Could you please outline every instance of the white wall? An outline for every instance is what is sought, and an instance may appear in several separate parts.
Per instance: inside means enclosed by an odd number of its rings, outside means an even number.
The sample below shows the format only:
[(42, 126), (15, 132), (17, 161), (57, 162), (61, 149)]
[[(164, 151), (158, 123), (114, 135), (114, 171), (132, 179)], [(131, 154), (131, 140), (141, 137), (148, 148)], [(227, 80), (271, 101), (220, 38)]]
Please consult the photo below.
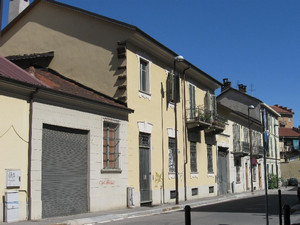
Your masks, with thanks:
[[(105, 118), (102, 116), (70, 109), (38, 103), (34, 103), (33, 108), (32, 152), (32, 175), (31, 179), (32, 197), (32, 219), (38, 219), (42, 217), (41, 186), (42, 178), (41, 180), (42, 146), (42, 138), (43, 124), (48, 124), (76, 129), (86, 130), (89, 131), (89, 175), (89, 207), (90, 211), (97, 211), (101, 210), (125, 207), (127, 206), (126, 190), (128, 182), (128, 169), (127, 146), (127, 122), (113, 119), (114, 118)], [(119, 147), (121, 154), (121, 173), (101, 173), (103, 159), (102, 157), (103, 141), (102, 134), (103, 130), (102, 126), (104, 120), (111, 120), (120, 124), (119, 131), (120, 140)]]

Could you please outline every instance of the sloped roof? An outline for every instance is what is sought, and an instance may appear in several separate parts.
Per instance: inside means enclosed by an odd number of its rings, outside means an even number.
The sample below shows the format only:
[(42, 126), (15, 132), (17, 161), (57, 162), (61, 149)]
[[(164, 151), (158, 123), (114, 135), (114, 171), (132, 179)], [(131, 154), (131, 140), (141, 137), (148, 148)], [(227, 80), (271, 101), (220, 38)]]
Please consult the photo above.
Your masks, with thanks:
[(1, 56), (0, 57), (0, 76), (23, 82), (34, 85), (39, 86), (47, 87), (47, 86), (35, 77), (31, 75), (27, 72), (22, 69), (7, 59)]
[(25, 71), (4, 57), (0, 56), (0, 77), (6, 78), (13, 82), (19, 81), (24, 84), (25, 83), (30, 86), (37, 87), (41, 89), (61, 92), (62, 94), (66, 94), (82, 98), (91, 100), (124, 109), (130, 111), (125, 104), (118, 101), (84, 86), (76, 82), (66, 78), (52, 71), (37, 69), (30, 67), (29, 71)]
[[(148, 34), (140, 29), (136, 26), (117, 20), (104, 16), (76, 7), (66, 4), (53, 0), (35, 0), (24, 10), (11, 22), (0, 32), (0, 36), (2, 36), (16, 23), (33, 8), (38, 4), (41, 2), (47, 2), (58, 6), (67, 8), (76, 11), (80, 13), (86, 14), (102, 20), (105, 21), (115, 24), (130, 30), (139, 34), (144, 38), (149, 40), (153, 43), (158, 46), (166, 52), (174, 56), (174, 57), (178, 55), (178, 54), (158, 41)], [(216, 84), (214, 85), (220, 86), (221, 84), (220, 82), (199, 68), (195, 66), (191, 63), (184, 59), (184, 62), (187, 63), (190, 67), (204, 75), (205, 79), (206, 78)]]
[(287, 107), (276, 105), (272, 106), (270, 106), (270, 107), (280, 114), (291, 115), (295, 114), (294, 113), (292, 109), (288, 109)]
[(49, 69), (39, 69), (31, 67), (29, 70), (33, 73), (35, 77), (48, 86), (50, 89), (76, 96), (81, 97), (92, 100), (108, 104), (122, 108), (127, 109), (126, 105), (98, 92), (95, 91), (61, 75)]
[(282, 137), (296, 137), (300, 138), (300, 133), (296, 132), (293, 128), (279, 128), (279, 136)]

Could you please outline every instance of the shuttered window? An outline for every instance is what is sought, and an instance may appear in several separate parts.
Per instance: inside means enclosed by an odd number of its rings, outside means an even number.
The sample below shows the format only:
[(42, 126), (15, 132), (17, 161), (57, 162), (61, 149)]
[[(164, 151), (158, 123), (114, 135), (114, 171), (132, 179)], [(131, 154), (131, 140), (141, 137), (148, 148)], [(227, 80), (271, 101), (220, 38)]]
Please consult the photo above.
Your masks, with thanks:
[(194, 119), (196, 115), (196, 111), (195, 98), (195, 86), (190, 84), (189, 85), (189, 101), (190, 113), (189, 117), (190, 115), (190, 119)]
[(118, 146), (119, 142), (119, 125), (114, 123), (106, 122), (104, 122), (103, 127), (103, 168), (106, 169), (118, 169), (120, 168), (119, 163), (119, 157), (120, 155)]

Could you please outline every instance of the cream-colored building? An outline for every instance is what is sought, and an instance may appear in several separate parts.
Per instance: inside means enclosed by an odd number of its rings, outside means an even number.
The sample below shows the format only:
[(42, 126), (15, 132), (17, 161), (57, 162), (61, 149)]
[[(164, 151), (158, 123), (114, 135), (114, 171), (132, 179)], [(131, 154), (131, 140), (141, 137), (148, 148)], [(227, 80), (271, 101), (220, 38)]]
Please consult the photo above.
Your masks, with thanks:
[[(127, 203), (126, 197), (128, 182), (128, 113), (133, 112), (122, 104), (102, 94), (93, 91), (56, 73), (30, 68), (30, 74), (15, 65), (4, 58), (0, 56), (0, 102), (2, 110), (2, 120), (0, 144), (1, 168), (0, 167), (1, 192), (5, 199), (5, 205), (1, 204), (1, 210), (0, 217), (8, 222), (30, 219), (38, 219), (47, 217), (68, 215), (109, 209), (126, 207)], [(40, 55), (31, 55), (22, 59), (23, 62), (29, 60), (37, 65), (41, 62)]]
[[(182, 62), (174, 60), (177, 54), (136, 27), (125, 23), (78, 9), (56, 2), (44, 0), (36, 0), (26, 10), (3, 30), (0, 41), (0, 53), (6, 56), (54, 51), (54, 57), (48, 67), (62, 74), (95, 90), (126, 103), (135, 112), (129, 115), (128, 126), (128, 181), (127, 185), (129, 196), (124, 195), (123, 200), (130, 196), (129, 206), (138, 206), (142, 204), (158, 204), (166, 202), (173, 202), (179, 195), (179, 201), (217, 195), (217, 153), (216, 134), (224, 130), (224, 123), (218, 120), (216, 112), (214, 91), (222, 84), (184, 59)], [(176, 165), (175, 161), (176, 153), (176, 140), (178, 157), (178, 195), (176, 195)], [(175, 106), (174, 101), (174, 90), (180, 91), (180, 100)], [(172, 75), (175, 69), (176, 76), (180, 76), (180, 81), (176, 83)], [(177, 133), (175, 130), (177, 120)], [(175, 107), (177, 115), (175, 119)]]

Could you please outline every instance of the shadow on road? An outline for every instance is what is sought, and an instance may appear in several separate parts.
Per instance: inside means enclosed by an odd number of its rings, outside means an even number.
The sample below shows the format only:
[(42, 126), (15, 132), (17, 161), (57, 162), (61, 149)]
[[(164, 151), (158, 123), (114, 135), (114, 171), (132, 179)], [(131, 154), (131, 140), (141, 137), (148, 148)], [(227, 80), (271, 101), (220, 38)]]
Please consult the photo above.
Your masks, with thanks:
[[(205, 206), (194, 208), (193, 207), (192, 212), (228, 212), (235, 213), (233, 212), (240, 213), (261, 213), (265, 212), (265, 197), (264, 195), (262, 196), (254, 197), (221, 203)], [(269, 210), (269, 215), (278, 215), (279, 211), (279, 202), (278, 195), (276, 194), (269, 194), (268, 196)], [(288, 205), (292, 206), (298, 203), (298, 200), (296, 195), (292, 194), (282, 194), (282, 206), (285, 204), (290, 204)], [(297, 189), (295, 188), (296, 189), (292, 189), (289, 191), (293, 191)]]

